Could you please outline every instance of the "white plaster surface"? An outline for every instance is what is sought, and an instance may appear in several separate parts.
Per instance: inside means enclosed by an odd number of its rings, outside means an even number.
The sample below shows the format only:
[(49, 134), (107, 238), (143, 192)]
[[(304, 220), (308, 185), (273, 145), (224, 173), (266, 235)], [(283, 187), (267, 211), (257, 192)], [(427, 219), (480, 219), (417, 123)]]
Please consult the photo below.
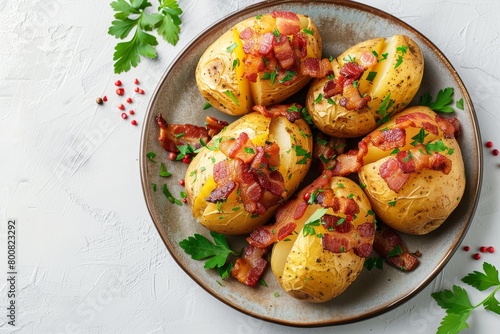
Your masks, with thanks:
[[(292, 328), (273, 324), (249, 317), (220, 302), (194, 283), (173, 260), (159, 236), (148, 213), (142, 194), (138, 162), (142, 121), (152, 93), (168, 65), (190, 40), (217, 20), (254, 2), (250, 0), (227, 1), (179, 0), (184, 13), (181, 40), (175, 48), (160, 41), (157, 60), (143, 60), (138, 67), (125, 74), (114, 75), (112, 56), (116, 40), (106, 33), (113, 16), (109, 1), (40, 0), (3, 0), (0, 11), (0, 333), (203, 333), (207, 334), (354, 333), (435, 333), (444, 314), (431, 297), (432, 292), (449, 288), (472, 270), (479, 270), (483, 261), (472, 261), (470, 253), (482, 245), (498, 246), (495, 254), (483, 254), (483, 259), (500, 267), (500, 156), (495, 157), (484, 148), (484, 180), (480, 201), (471, 227), (463, 243), (472, 247), (471, 252), (457, 251), (442, 273), (426, 288), (409, 302), (385, 314), (355, 324), (309, 329)], [(369, 0), (363, 2), (392, 14), (416, 28), (440, 48), (457, 70), (469, 91), (477, 113), (484, 142), (490, 140), (500, 149), (500, 19), (500, 2), (495, 0)], [(7, 220), (14, 217), (17, 222), (17, 311), (15, 328), (7, 323)], [(144, 95), (133, 94), (133, 106), (139, 126), (135, 127), (120, 118), (116, 105), (123, 100), (115, 94), (114, 80), (121, 79), (127, 91), (132, 92), (134, 78), (139, 78)], [(478, 308), (470, 317), (468, 333), (496, 333), (500, 322), (500, 316)], [(473, 303), (479, 302), (486, 295), (467, 286)], [(95, 98), (106, 94), (109, 100), (105, 106), (97, 106)]]

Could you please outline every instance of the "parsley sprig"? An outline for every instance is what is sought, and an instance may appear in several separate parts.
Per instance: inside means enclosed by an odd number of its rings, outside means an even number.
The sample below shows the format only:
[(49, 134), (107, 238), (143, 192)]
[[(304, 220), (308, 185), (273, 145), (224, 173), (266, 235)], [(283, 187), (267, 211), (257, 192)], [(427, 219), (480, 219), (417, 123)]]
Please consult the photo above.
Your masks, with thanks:
[(176, 0), (160, 0), (159, 6), (157, 12), (153, 13), (148, 13), (145, 9), (153, 5), (147, 0), (116, 0), (111, 3), (111, 6), (116, 13), (109, 29), (107, 33), (123, 41), (135, 28), (134, 34), (130, 40), (123, 42), (119, 42), (115, 47), (115, 52), (113, 57), (115, 73), (126, 72), (139, 64), (141, 56), (151, 58), (157, 58), (157, 53), (155, 48), (158, 43), (157, 38), (149, 32), (155, 29), (162, 38), (169, 43), (175, 46), (179, 39), (181, 21), (180, 16), (182, 12)]
[(206, 260), (204, 268), (209, 269), (217, 269), (223, 278), (227, 277), (232, 266), (232, 262), (228, 262), (228, 258), (231, 254), (235, 256), (240, 255), (231, 249), (224, 235), (214, 232), (209, 232), (214, 240), (214, 244), (204, 236), (199, 234), (195, 234), (179, 242), (180, 247), (195, 260)]
[[(448, 87), (439, 91), (434, 102), (430, 93), (426, 93), (422, 96), (419, 104), (423, 106), (427, 106), (433, 110), (437, 112), (449, 113), (453, 113), (455, 110), (450, 106), (453, 101), (454, 87)], [(461, 98), (461, 102), (463, 106), (463, 101)], [(456, 106), (460, 109), (458, 105)]]
[(483, 301), (475, 305), (471, 304), (466, 290), (460, 286), (454, 285), (452, 290), (445, 290), (431, 294), (439, 306), (446, 310), (446, 314), (441, 323), (436, 334), (450, 334), (457, 333), (469, 327), (466, 321), (473, 310), (481, 306), (488, 310), (500, 315), (500, 302), (495, 298), (495, 294), (500, 290), (500, 283), (498, 271), (494, 266), (484, 261), (483, 266), (484, 272), (475, 271), (462, 278), (462, 282), (472, 286), (480, 291), (484, 291), (491, 288), (495, 288)]

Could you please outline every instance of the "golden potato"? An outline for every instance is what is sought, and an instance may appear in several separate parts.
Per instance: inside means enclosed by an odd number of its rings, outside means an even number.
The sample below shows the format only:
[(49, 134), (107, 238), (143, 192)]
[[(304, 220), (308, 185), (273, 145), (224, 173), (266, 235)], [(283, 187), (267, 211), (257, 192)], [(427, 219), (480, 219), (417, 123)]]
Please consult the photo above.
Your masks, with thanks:
[[(358, 185), (350, 179), (342, 177), (332, 177), (328, 170), (309, 186), (303, 189), (294, 200), (288, 202), (276, 215), (278, 223), (292, 221), (296, 224), (294, 232), (274, 245), (271, 258), (271, 268), (279, 283), (286, 292), (295, 298), (310, 302), (325, 302), (339, 295), (354, 281), (362, 270), (365, 258), (371, 254), (374, 237), (374, 217), (369, 200)], [(297, 210), (304, 206), (307, 198), (309, 202), (300, 218), (296, 219)]]
[(426, 107), (411, 107), (396, 116), (362, 140), (362, 146), (367, 150), (364, 158), (364, 164), (358, 173), (360, 182), (371, 202), (377, 217), (392, 228), (401, 232), (420, 235), (428, 233), (440, 226), (459, 204), (465, 189), (465, 172), (460, 148), (454, 136), (455, 129), (452, 124)]
[[(306, 106), (316, 126), (325, 133), (334, 137), (351, 138), (365, 135), (376, 127), (378, 122), (384, 122), (391, 116), (403, 110), (411, 101), (419, 89), (423, 75), (424, 65), (424, 58), (418, 45), (408, 36), (396, 35), (389, 38), (377, 38), (362, 42), (350, 48), (331, 62), (334, 72), (334, 78), (330, 77), (314, 80), (308, 92)], [(338, 86), (336, 90), (327, 88), (335, 86), (334, 82)]]
[[(197, 154), (188, 167), (185, 177), (187, 199), (195, 218), (208, 229), (215, 232), (232, 235), (249, 233), (272, 217), (277, 207), (295, 191), (307, 172), (311, 162), (312, 141), (311, 132), (306, 122), (300, 118), (292, 122), (282, 115), (269, 117), (257, 112), (253, 112), (238, 119), (217, 135)], [(277, 174), (281, 175), (281, 194), (271, 195), (266, 189), (266, 184), (280, 179)], [(214, 201), (213, 197), (229, 182), (233, 182), (233, 190)], [(260, 187), (256, 196), (252, 185)], [(236, 152), (235, 156), (229, 157), (227, 151)], [(227, 179), (223, 180), (225, 170), (228, 174)], [(248, 141), (241, 140), (242, 136), (248, 137)], [(261, 208), (261, 204), (266, 206), (265, 211)], [(247, 198), (252, 196), (252, 202)], [(212, 198), (211, 202), (206, 200)]]
[[(230, 115), (241, 115), (251, 112), (254, 105), (269, 105), (279, 103), (296, 93), (308, 83), (311, 78), (300, 73), (300, 62), (306, 58), (321, 58), (322, 48), (321, 37), (316, 26), (309, 17), (286, 12), (273, 12), (273, 13), (247, 19), (237, 24), (215, 41), (204, 53), (200, 59), (196, 71), (196, 82), (201, 93), (212, 106), (221, 111)], [(290, 45), (294, 46), (294, 39), (301, 40), (306, 44), (302, 58), (296, 58), (293, 65), (281, 63), (272, 50), (263, 55), (258, 52), (264, 52), (249, 46), (254, 45), (264, 45), (269, 42), (262, 41), (265, 34), (272, 37), (275, 44), (283, 36), (287, 37)], [(286, 28), (281, 28), (280, 15), (289, 15), (296, 18), (296, 33), (288, 34)], [(280, 31), (286, 33), (280, 36)]]

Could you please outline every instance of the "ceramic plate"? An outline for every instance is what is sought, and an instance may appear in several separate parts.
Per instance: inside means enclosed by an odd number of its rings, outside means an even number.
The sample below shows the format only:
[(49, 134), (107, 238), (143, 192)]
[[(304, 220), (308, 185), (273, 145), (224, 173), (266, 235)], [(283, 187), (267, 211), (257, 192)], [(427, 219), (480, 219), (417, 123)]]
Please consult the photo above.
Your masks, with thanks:
[[(176, 59), (163, 77), (149, 106), (143, 129), (140, 162), (144, 194), (152, 219), (166, 246), (176, 261), (193, 280), (215, 297), (234, 308), (251, 316), (277, 323), (295, 326), (318, 326), (339, 324), (357, 321), (375, 316), (407, 301), (428, 285), (442, 269), (455, 251), (465, 235), (473, 216), (476, 206), (481, 183), (482, 165), (481, 144), (477, 120), (470, 98), (459, 76), (444, 55), (426, 38), (413, 28), (385, 12), (352, 1), (274, 1), (257, 4), (242, 10), (222, 20), (196, 38)], [(322, 35), (324, 56), (339, 54), (349, 47), (364, 40), (376, 37), (389, 37), (395, 34), (407, 34), (419, 44), (425, 57), (425, 72), (421, 88), (416, 97), (417, 102), (423, 93), (428, 92), (435, 96), (438, 91), (446, 87), (453, 87), (455, 101), (463, 97), (465, 109), (455, 112), (463, 128), (459, 140), (464, 158), (467, 184), (464, 196), (459, 206), (444, 224), (437, 230), (425, 236), (405, 236), (404, 240), (411, 251), (419, 250), (422, 254), (421, 265), (414, 272), (404, 273), (386, 265), (383, 270), (374, 269), (370, 271), (364, 269), (356, 281), (341, 295), (332, 301), (322, 304), (309, 304), (293, 299), (283, 292), (269, 269), (264, 277), (269, 287), (249, 288), (231, 278), (221, 281), (216, 271), (203, 269), (203, 262), (192, 260), (179, 246), (178, 242), (196, 233), (209, 236), (208, 232), (192, 218), (189, 207), (171, 204), (162, 193), (163, 184), (167, 184), (172, 194), (178, 198), (183, 189), (177, 181), (185, 176), (186, 165), (180, 162), (173, 163), (168, 160), (168, 155), (157, 141), (158, 131), (155, 116), (161, 113), (169, 123), (189, 123), (203, 125), (206, 114), (225, 119), (229, 119), (213, 108), (203, 110), (205, 101), (197, 89), (194, 72), (199, 58), (207, 47), (237, 22), (273, 10), (286, 10), (311, 16)], [(174, 176), (167, 178), (159, 178), (159, 164), (162, 160)], [(156, 152), (156, 164), (146, 158), (147, 152)], [(230, 244), (243, 243), (237, 238), (230, 238)], [(152, 184), (157, 184), (157, 190), (153, 191)]]

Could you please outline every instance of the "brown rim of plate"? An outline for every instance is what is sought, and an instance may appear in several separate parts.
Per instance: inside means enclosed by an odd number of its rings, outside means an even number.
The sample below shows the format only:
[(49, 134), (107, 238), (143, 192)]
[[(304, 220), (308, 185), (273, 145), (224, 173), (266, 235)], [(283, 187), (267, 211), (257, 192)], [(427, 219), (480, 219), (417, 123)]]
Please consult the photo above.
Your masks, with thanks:
[[(306, 323), (299, 323), (291, 321), (285, 321), (257, 314), (225, 300), (212, 291), (199, 279), (191, 274), (173, 251), (173, 246), (158, 222), (158, 217), (152, 204), (152, 200), (148, 195), (149, 186), (145, 169), (145, 164), (147, 160), (145, 156), (145, 136), (150, 124), (144, 122), (141, 136), (140, 159), (140, 168), (143, 193), (148, 209), (157, 230), (170, 253), (179, 266), (200, 286), (210, 294), (227, 305), (243, 313), (259, 319), (279, 324), (297, 327), (313, 327), (339, 325), (365, 320), (389, 311), (411, 299), (426, 287), (441, 271), (451, 258), (465, 236), (471, 224), (478, 203), (482, 181), (483, 167), (482, 163), (483, 157), (480, 132), (476, 115), (472, 102), (467, 90), (455, 69), (441, 51), (428, 39), (415, 29), (401, 20), (382, 10), (363, 4), (347, 0), (325, 0), (313, 2), (320, 4), (330, 4), (366, 12), (400, 26), (418, 36), (443, 62), (459, 87), (463, 96), (464, 101), (468, 108), (473, 127), (475, 141), (474, 146), (478, 156), (475, 187), (472, 189), (474, 201), (468, 214), (466, 227), (455, 238), (454, 246), (444, 254), (442, 259), (425, 281), (403, 297), (393, 302), (388, 303), (371, 312), (366, 313), (341, 321), (313, 321)], [(312, 4), (307, 0), (277, 0), (272, 2), (263, 2), (252, 5), (231, 14), (219, 20), (211, 27), (197, 35), (176, 57), (168, 67), (154, 91), (153, 97), (148, 105), (145, 121), (149, 118), (152, 108), (156, 104), (161, 86), (178, 60), (186, 54), (201, 40), (226, 22), (256, 10), (263, 10), (285, 4)]]

